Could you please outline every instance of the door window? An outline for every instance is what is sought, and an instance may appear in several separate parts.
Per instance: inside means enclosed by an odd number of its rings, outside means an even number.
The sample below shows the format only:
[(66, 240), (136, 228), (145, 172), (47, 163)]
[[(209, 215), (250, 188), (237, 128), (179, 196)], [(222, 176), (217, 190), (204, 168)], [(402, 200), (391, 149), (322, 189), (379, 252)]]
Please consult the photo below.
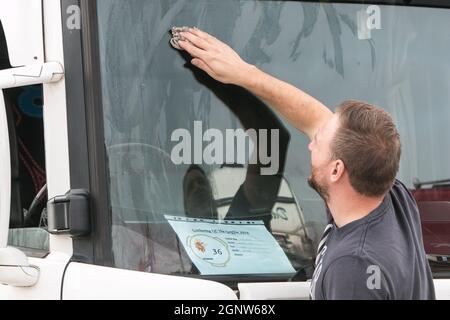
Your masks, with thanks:
[[(10, 226), (8, 238), (8, 245), (23, 248), (25, 252), (40, 255), (48, 251), (48, 234), (46, 230), (46, 215), (45, 208), (47, 199), (45, 165), (42, 85), (38, 85), (4, 90), (4, 96), (7, 115), (11, 157), (11, 172), (12, 176), (11, 187), (11, 203)], [(5, 38), (0, 24), (0, 69), (10, 68)]]

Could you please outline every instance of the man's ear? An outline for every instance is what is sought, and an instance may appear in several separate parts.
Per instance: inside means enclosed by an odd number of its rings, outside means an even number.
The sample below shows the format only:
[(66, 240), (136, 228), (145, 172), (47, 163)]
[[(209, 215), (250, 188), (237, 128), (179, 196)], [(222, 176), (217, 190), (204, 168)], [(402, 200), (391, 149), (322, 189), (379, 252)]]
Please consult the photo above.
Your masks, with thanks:
[(336, 182), (340, 180), (343, 176), (346, 169), (345, 166), (344, 162), (342, 160), (338, 159), (338, 160), (333, 161), (333, 165), (331, 171), (331, 182)]

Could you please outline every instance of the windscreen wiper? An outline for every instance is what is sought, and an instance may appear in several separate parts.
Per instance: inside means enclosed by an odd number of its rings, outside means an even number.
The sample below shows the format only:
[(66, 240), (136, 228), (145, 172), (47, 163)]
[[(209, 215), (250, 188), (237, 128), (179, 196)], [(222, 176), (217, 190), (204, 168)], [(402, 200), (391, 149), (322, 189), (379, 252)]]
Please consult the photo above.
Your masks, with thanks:
[(436, 180), (421, 182), (418, 178), (414, 178), (413, 180), (413, 184), (416, 189), (420, 189), (422, 186), (427, 185), (432, 185), (432, 187), (437, 187), (445, 185), (450, 184), (450, 179)]

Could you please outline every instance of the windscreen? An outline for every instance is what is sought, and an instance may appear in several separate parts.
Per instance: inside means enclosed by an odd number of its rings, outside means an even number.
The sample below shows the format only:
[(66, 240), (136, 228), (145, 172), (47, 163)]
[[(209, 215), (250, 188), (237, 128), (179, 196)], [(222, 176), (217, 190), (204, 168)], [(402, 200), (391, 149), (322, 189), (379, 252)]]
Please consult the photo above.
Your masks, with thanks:
[(324, 202), (307, 184), (311, 166), (307, 138), (286, 122), (263, 101), (241, 88), (219, 83), (191, 65), (189, 55), (170, 46), (170, 29), (174, 26), (196, 26), (230, 45), (243, 59), (267, 72), (304, 90), (334, 110), (341, 102), (350, 98), (364, 100), (384, 108), (392, 114), (400, 132), (403, 150), (399, 178), (412, 189), (419, 189), (412, 182), (450, 179), (450, 116), (448, 83), (450, 79), (450, 10), (358, 4), (304, 3), (299, 1), (219, 0), (177, 1), (109, 0), (97, 2), (98, 9), (102, 94), (110, 205), (113, 224), (112, 235), (115, 267), (167, 274), (247, 276), (249, 280), (262, 275), (276, 275), (290, 278), (297, 270), (309, 278), (318, 242), (327, 220)]

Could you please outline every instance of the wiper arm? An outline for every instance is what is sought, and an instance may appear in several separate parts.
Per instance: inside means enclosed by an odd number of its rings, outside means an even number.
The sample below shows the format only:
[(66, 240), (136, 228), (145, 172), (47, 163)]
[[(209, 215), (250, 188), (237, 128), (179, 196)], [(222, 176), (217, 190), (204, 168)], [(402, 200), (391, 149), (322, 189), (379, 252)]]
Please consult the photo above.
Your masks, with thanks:
[(413, 180), (413, 184), (416, 189), (420, 189), (423, 185), (433, 185), (433, 186), (437, 185), (450, 183), (450, 179), (439, 180), (435, 180), (422, 182), (417, 178), (414, 178)]

